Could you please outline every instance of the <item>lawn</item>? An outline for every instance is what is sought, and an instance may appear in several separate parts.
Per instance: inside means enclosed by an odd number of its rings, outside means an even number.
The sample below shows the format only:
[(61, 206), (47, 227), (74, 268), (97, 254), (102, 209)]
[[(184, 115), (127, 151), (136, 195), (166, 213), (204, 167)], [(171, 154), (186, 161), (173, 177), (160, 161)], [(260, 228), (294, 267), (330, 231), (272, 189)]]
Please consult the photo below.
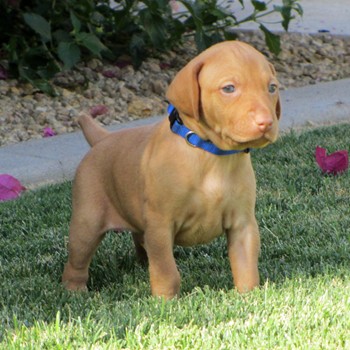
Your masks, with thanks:
[(275, 144), (265, 149), (253, 151), (252, 155), (258, 183), (257, 214), (262, 240), (260, 264), (261, 287), (248, 294), (240, 295), (234, 290), (227, 256), (225, 238), (220, 238), (208, 245), (192, 248), (175, 248), (175, 255), (182, 277), (182, 292), (178, 299), (167, 302), (151, 297), (147, 269), (137, 264), (130, 234), (108, 234), (95, 255), (90, 271), (89, 293), (67, 293), (59, 282), (66, 256), (66, 246), (70, 214), (71, 184), (67, 183), (27, 192), (18, 200), (0, 203), (0, 349), (226, 349), (350, 349), (350, 172), (337, 176), (324, 176), (316, 165), (314, 153), (317, 144), (331, 151), (350, 148), (350, 124), (345, 124), (286, 134)]

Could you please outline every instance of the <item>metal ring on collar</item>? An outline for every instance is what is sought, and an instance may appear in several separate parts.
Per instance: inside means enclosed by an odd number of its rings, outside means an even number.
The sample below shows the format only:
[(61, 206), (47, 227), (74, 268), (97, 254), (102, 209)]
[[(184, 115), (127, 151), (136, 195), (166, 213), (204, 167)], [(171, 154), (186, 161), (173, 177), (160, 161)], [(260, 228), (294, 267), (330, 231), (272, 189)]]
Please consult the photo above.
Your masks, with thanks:
[(197, 147), (197, 146), (193, 144), (189, 141), (189, 137), (194, 134), (196, 134), (192, 131), (188, 131), (190, 132), (187, 132), (185, 136), (185, 141), (186, 139), (187, 144), (195, 148)]

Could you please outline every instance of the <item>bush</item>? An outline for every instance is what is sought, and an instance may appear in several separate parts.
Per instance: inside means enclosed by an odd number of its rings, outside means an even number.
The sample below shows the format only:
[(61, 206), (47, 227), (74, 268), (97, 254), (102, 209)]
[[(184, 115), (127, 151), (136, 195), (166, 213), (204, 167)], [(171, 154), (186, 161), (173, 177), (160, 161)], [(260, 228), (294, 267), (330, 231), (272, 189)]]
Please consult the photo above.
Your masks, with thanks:
[[(172, 49), (181, 42), (183, 37), (193, 35), (199, 52), (216, 42), (235, 38), (232, 28), (248, 21), (254, 21), (260, 24), (260, 29), (264, 32), (268, 48), (277, 55), (280, 50), (279, 37), (271, 32), (263, 25), (261, 18), (272, 12), (280, 13), (282, 27), (287, 31), (290, 20), (294, 19), (294, 14), (302, 14), (302, 9), (296, 0), (284, 0), (281, 6), (274, 6), (270, 11), (264, 1), (250, 0), (255, 10), (247, 17), (239, 22), (229, 8), (231, 1), (205, 0), (196, 1), (182, 0), (178, 1), (158, 0), (145, 0), (141, 1), (129, 0), (119, 1), (111, 5), (109, 0), (64, 0), (60, 1), (48, 0), (0, 0), (0, 12), (2, 16), (0, 27), (1, 56), (8, 62), (10, 74), (30, 82), (39, 89), (54, 95), (54, 90), (47, 80), (63, 69), (70, 69), (83, 60), (87, 60), (92, 56), (112, 60), (124, 53), (129, 53), (135, 66), (139, 65), (146, 56), (155, 51)], [(171, 9), (181, 3), (184, 11), (175, 12)], [(240, 4), (244, 7), (244, 0), (239, 0)]]

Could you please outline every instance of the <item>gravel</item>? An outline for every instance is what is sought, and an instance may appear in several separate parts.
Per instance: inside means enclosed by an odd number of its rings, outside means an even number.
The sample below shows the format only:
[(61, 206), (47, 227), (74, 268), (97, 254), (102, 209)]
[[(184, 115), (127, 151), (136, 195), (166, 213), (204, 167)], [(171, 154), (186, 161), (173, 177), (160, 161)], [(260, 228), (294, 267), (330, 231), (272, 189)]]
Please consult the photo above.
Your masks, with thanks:
[[(0, 146), (55, 134), (72, 132), (78, 129), (76, 118), (80, 111), (93, 111), (97, 114), (101, 111), (108, 111), (98, 118), (103, 124), (122, 123), (132, 120), (166, 113), (165, 91), (178, 70), (197, 54), (192, 42), (188, 42), (175, 52), (160, 55), (156, 58), (148, 58), (137, 71), (129, 64), (127, 58), (122, 58), (113, 65), (94, 59), (87, 63), (78, 65), (73, 71), (59, 73), (52, 81), (58, 93), (58, 97), (50, 97), (38, 91), (29, 84), (21, 84), (16, 80), (0, 80)], [(282, 33), (282, 53), (276, 58), (269, 52), (260, 33), (256, 32), (239, 33), (239, 39), (248, 42), (265, 54), (275, 66), (282, 89), (297, 87), (350, 77), (350, 38), (333, 36), (329, 34), (314, 35)]]

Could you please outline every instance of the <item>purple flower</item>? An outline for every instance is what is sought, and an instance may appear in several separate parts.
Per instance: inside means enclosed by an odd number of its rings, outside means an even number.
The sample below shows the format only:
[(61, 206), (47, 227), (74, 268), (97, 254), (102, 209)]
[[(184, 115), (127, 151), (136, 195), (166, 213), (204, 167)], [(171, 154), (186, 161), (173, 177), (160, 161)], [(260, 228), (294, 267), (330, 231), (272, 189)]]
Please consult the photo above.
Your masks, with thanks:
[(7, 174), (0, 174), (0, 201), (5, 201), (14, 199), (20, 196), (21, 192), (27, 189), (21, 184), (19, 180)]
[(162, 70), (167, 69), (172, 67), (172, 65), (168, 63), (162, 62), (160, 63), (160, 67)]
[(345, 172), (348, 168), (348, 151), (344, 150), (337, 151), (327, 156), (327, 150), (323, 148), (317, 146), (315, 154), (316, 161), (319, 166), (324, 173), (336, 175), (338, 173)]
[(49, 127), (45, 127), (43, 130), (43, 136), (46, 137), (51, 137), (56, 135), (56, 133), (53, 129)]
[(106, 114), (108, 111), (108, 107), (104, 105), (98, 105), (91, 107), (89, 112), (93, 118), (94, 118), (100, 115)]
[(105, 77), (109, 78), (113, 78), (117, 77), (117, 76), (116, 72), (115, 72), (111, 70), (106, 70), (102, 72), (102, 75)]

